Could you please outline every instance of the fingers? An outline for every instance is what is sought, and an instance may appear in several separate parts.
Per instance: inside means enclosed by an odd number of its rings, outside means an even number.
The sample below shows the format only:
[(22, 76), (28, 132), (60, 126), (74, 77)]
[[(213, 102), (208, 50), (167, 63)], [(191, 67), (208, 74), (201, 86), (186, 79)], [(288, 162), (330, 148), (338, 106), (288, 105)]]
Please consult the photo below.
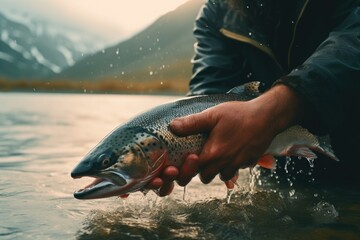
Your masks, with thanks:
[(211, 182), (223, 167), (225, 163), (225, 161), (221, 159), (217, 160), (215, 160), (213, 161), (202, 170), (201, 171), (199, 175), (201, 181), (205, 184), (207, 184)]
[(161, 176), (165, 184), (165, 182), (171, 182), (175, 180), (175, 178), (176, 180), (179, 174), (179, 170), (175, 167), (173, 166), (169, 166), (165, 168)]
[(165, 168), (163, 172), (161, 177), (163, 182), (163, 184), (159, 189), (157, 193), (160, 197), (166, 196), (170, 194), (174, 188), (174, 180), (178, 177), (179, 173), (179, 171), (176, 167), (172, 166), (167, 166), (169, 167)]
[(194, 176), (195, 177), (198, 172), (199, 164), (199, 157), (195, 154), (190, 154), (186, 159), (182, 165), (178, 180), (177, 181), (180, 186), (184, 186), (188, 184), (191, 180)]
[(169, 126), (171, 131), (177, 135), (181, 136), (185, 136), (195, 134), (206, 132), (208, 132), (215, 124), (214, 118), (209, 113), (209, 109), (202, 112), (195, 114), (190, 115), (172, 120)]
[(151, 182), (146, 185), (147, 190), (148, 189), (155, 190), (161, 188), (163, 185), (164, 184), (162, 179), (159, 177), (157, 177), (153, 179), (152, 178)]
[(220, 176), (221, 180), (226, 181), (228, 181), (238, 174), (238, 170), (241, 169), (247, 168), (256, 165), (256, 160), (257, 158), (251, 156), (245, 157), (243, 156), (245, 155), (244, 153), (240, 153), (234, 160), (223, 168), (220, 172)]
[(220, 176), (219, 176), (222, 181), (224, 181), (225, 184), (228, 189), (232, 189), (234, 188), (239, 177), (239, 173), (240, 172), (236, 171), (234, 176), (229, 180), (224, 180), (223, 176), (222, 176), (220, 172)]
[(171, 194), (172, 190), (173, 192), (174, 187), (174, 183), (172, 182), (168, 182), (166, 183), (160, 188), (158, 192), (158, 196), (163, 197), (168, 195)]
[(174, 185), (173, 181), (177, 178), (179, 174), (179, 170), (176, 167), (170, 166), (166, 168), (165, 168), (161, 176), (162, 177), (157, 177), (152, 180), (146, 187), (148, 189), (156, 190), (157, 195), (161, 196), (162, 197), (168, 195), (173, 191)]

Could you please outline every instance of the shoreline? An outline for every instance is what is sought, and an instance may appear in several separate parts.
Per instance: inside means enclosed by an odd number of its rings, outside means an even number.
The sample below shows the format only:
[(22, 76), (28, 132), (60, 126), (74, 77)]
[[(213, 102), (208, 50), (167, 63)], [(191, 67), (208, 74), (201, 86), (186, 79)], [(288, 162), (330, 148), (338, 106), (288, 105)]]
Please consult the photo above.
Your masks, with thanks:
[(188, 91), (188, 82), (182, 79), (172, 79), (166, 82), (158, 81), (137, 82), (129, 81), (104, 80), (96, 81), (82, 81), (78, 80), (72, 81), (67, 80), (59, 81), (51, 81), (37, 80), (33, 81), (19, 80), (8, 80), (0, 79), (0, 92), (37, 93), (52, 93), (75, 94), (120, 94), (143, 95), (175, 95), (184, 96)]

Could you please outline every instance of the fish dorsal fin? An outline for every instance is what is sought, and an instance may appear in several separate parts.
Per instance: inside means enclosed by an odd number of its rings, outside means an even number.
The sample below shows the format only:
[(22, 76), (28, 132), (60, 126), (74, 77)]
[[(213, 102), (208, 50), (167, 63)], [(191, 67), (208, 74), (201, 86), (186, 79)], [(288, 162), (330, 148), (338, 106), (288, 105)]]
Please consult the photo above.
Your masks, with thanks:
[(257, 81), (252, 81), (254, 82), (249, 82), (239, 86), (233, 88), (226, 93), (230, 94), (234, 94), (245, 95), (253, 97), (256, 97), (260, 95), (261, 94), (259, 90), (259, 88), (261, 84), (261, 82)]

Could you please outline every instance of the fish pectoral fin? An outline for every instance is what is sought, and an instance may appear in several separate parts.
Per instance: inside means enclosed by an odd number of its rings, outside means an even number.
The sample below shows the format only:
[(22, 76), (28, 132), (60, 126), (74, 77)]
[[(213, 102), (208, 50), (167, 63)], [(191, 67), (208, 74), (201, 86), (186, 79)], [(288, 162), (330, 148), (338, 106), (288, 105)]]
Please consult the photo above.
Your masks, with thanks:
[[(316, 159), (317, 157), (317, 156), (309, 147), (300, 145), (295, 145), (288, 149), (288, 150), (286, 154), (288, 156), (292, 156), (303, 157), (309, 159)], [(314, 150), (316, 150), (315, 148)]]
[(272, 155), (268, 154), (266, 154), (259, 158), (258, 162), (256, 163), (260, 166), (267, 169), (275, 169), (276, 167), (276, 160)]

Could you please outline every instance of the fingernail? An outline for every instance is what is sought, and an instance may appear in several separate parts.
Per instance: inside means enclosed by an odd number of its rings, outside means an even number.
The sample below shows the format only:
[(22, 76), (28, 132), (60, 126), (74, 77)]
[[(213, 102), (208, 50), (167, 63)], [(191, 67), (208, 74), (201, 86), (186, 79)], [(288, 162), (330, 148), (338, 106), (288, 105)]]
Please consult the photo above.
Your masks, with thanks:
[(182, 122), (180, 118), (175, 118), (177, 119), (173, 119), (170, 123), (170, 127), (173, 128), (180, 128), (182, 123)]

